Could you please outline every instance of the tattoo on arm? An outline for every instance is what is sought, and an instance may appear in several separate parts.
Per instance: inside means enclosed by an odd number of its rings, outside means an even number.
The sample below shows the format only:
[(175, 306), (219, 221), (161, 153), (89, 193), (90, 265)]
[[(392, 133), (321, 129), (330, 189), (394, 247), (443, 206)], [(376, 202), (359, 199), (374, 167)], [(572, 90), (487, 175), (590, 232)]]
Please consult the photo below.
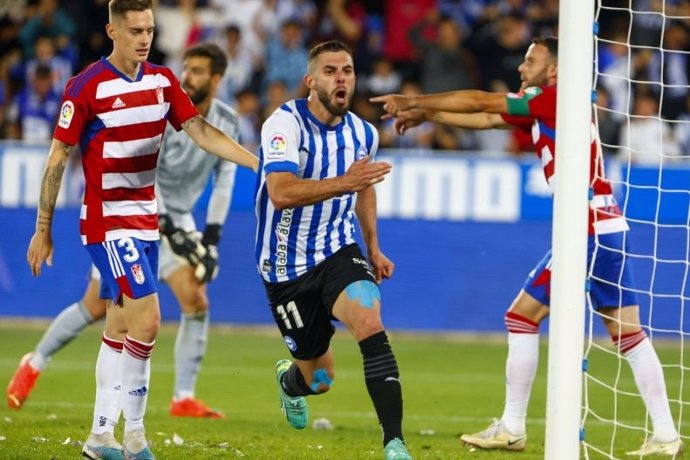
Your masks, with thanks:
[(194, 122), (202, 118), (202, 116), (201, 115), (197, 115), (182, 123), (181, 127), (184, 129), (186, 129), (190, 127)]
[(64, 171), (66, 167), (71, 147), (64, 144), (60, 146), (64, 150), (64, 155), (54, 164), (49, 163), (47, 166), (43, 176), (39, 201), (39, 213), (37, 223), (47, 225), (52, 219), (56, 201), (60, 188)]

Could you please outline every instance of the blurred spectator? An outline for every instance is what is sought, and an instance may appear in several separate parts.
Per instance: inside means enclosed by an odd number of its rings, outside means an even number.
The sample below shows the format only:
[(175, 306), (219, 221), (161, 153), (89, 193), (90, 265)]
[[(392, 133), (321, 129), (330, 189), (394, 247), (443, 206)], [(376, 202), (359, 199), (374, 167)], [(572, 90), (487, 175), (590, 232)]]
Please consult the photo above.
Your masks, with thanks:
[(476, 139), (471, 131), (438, 124), (433, 124), (433, 148), (439, 150), (476, 150), (477, 148)]
[(378, 127), (381, 122), (380, 118), (382, 114), (382, 111), (380, 107), (369, 102), (369, 98), (375, 95), (366, 91), (356, 91), (352, 100), (351, 110), (359, 116)]
[(523, 61), (532, 37), (530, 29), (525, 19), (517, 15), (499, 16), (496, 22), (483, 25), (481, 29), (474, 33), (468, 45), (479, 63), (483, 81), (482, 88), (491, 91), (498, 87), (506, 88), (512, 91), (517, 91), (521, 83), (519, 74), (516, 70)]
[(377, 58), (373, 62), (370, 76), (364, 76), (362, 86), (365, 91), (375, 95), (379, 95), (391, 93), (397, 93), (400, 89), (402, 78), (400, 74), (395, 70), (392, 64), (388, 59), (382, 58)]
[(24, 72), (26, 81), (31, 81), (36, 69), (40, 65), (44, 65), (51, 69), (53, 76), (53, 88), (58, 95), (62, 93), (68, 81), (73, 76), (73, 71), (72, 64), (66, 59), (56, 54), (56, 51), (53, 38), (46, 36), (39, 36), (35, 43), (35, 58), (26, 62)]
[(242, 39), (241, 44), (257, 63), (262, 61), (264, 50), (264, 43), (256, 33), (252, 25), (252, 21), (263, 4), (263, 0), (211, 0), (212, 4), (221, 11), (221, 16), (224, 26), (235, 25), (240, 29)]
[(674, 134), (677, 141), (683, 157), (690, 159), (690, 95), (686, 99), (686, 104), (685, 111), (678, 117), (678, 121), (675, 125), (674, 130)]
[(296, 20), (304, 26), (304, 35), (305, 43), (310, 43), (313, 31), (316, 27), (317, 13), (317, 7), (313, 0), (292, 0), (293, 8), (293, 13), (291, 18)]
[(600, 86), (597, 90), (596, 108), (596, 114), (597, 126), (603, 152), (606, 155), (614, 155), (619, 153), (619, 144), (621, 133), (620, 134), (623, 118), (619, 114), (611, 111), (611, 103), (608, 91), (604, 87)]
[(262, 121), (266, 119), (277, 109), (284, 103), (291, 98), (285, 84), (282, 80), (273, 80), (266, 89), (264, 97), (265, 97), (265, 101), (262, 112)]
[(257, 152), (260, 141), (260, 128), (262, 121), (258, 116), (261, 108), (260, 104), (260, 100), (257, 94), (249, 89), (245, 89), (235, 94), (236, 103), (235, 108), (238, 114), (238, 125), (240, 142), (244, 147), (253, 152)]
[(394, 63), (401, 72), (405, 80), (412, 79), (419, 80), (417, 63), (420, 56), (415, 54), (413, 46), (407, 32), (426, 17), (432, 9), (437, 8), (437, 0), (385, 0), (385, 30), (383, 54)]
[(354, 62), (356, 71), (360, 74), (368, 73), (370, 64), (370, 53), (368, 39), (368, 17), (367, 4), (362, 0), (325, 0), (320, 12), (315, 40), (316, 42), (335, 39), (342, 41), (352, 49)]
[[(383, 122), (380, 131), (380, 145), (383, 147), (413, 150), (426, 150), (428, 154), (433, 145), (434, 129), (434, 124), (430, 122), (425, 122), (415, 127), (407, 129), (403, 135), (398, 135), (395, 129), (395, 119), (389, 118)], [(422, 93), (420, 85), (414, 82), (408, 81), (401, 85), (400, 93), (404, 95), (418, 95)]]
[(197, 0), (178, 0), (178, 4), (174, 6), (159, 5), (155, 13), (158, 39), (156, 41), (156, 47), (166, 55), (164, 64), (172, 69), (178, 76), (181, 72), (184, 51), (190, 46), (196, 43), (213, 38), (222, 25), (222, 21), (216, 12), (210, 8), (197, 6)]
[(472, 30), (475, 25), (486, 9), (491, 0), (438, 0), (438, 10), (441, 15), (451, 18), (457, 23), (461, 30), (466, 31)]
[(288, 20), (293, 20), (300, 21), (295, 17), (296, 11), (292, 0), (263, 0), (261, 6), (257, 11), (252, 19), (251, 23), (253, 30), (263, 43), (266, 44), (280, 33), (282, 25)]
[(222, 100), (230, 105), (235, 106), (235, 94), (249, 87), (252, 82), (252, 78), (255, 72), (255, 64), (247, 49), (241, 46), (241, 30), (235, 25), (229, 25), (225, 30), (225, 41), (219, 46), (227, 53), (228, 64), (226, 71), (218, 87), (217, 96)]
[(66, 10), (79, 26), (77, 30), (76, 40), (79, 50), (78, 62), (75, 63), (74, 70), (79, 70), (107, 55), (112, 51), (112, 44), (106, 34), (104, 24), (109, 23), (108, 6), (109, 0), (89, 0), (91, 1), (79, 2), (73, 1), (64, 3)]
[(270, 40), (266, 48), (264, 66), (264, 89), (269, 87), (275, 81), (282, 81), (286, 88), (288, 99), (298, 98), (305, 94), (303, 79), (308, 59), (308, 51), (303, 42), (301, 26), (296, 20), (287, 20), (281, 27), (280, 35)]
[(637, 46), (660, 46), (661, 42), (661, 34), (664, 23), (663, 13), (665, 0), (636, 0), (628, 6), (631, 10), (632, 30), (630, 40), (631, 44)]
[(690, 46), (690, 32), (684, 24), (674, 21), (667, 25), (664, 31), (663, 44), (663, 50), (653, 50), (651, 61), (649, 65), (650, 80), (660, 83), (664, 88), (657, 87), (655, 92), (661, 92), (662, 97), (661, 104), (661, 110), (664, 117), (674, 119), (684, 111), (686, 99), (690, 92), (690, 57), (688, 53)]
[(635, 96), (634, 108), (628, 122), (623, 124), (620, 137), (621, 153), (625, 155), (623, 159), (629, 159), (630, 163), (656, 166), (662, 164), (664, 159), (668, 160), (678, 159), (681, 150), (668, 124), (660, 120), (659, 106), (656, 96), (641, 90)]
[[(410, 39), (421, 57), (421, 86), (424, 93), (436, 93), (478, 87), (478, 82), (475, 73), (475, 62), (473, 56), (466, 50), (462, 48), (462, 39), (458, 25), (449, 18), (439, 16), (438, 11), (434, 9), (429, 12), (425, 20), (421, 21), (410, 30)], [(423, 33), (425, 29), (431, 29), (435, 32), (433, 38), (429, 38)]]
[(35, 13), (24, 25), (21, 29), (19, 35), (19, 40), (22, 46), (25, 59), (30, 59), (35, 57), (34, 52), (34, 46), (35, 42), (39, 36), (49, 36), (58, 41), (58, 46), (61, 50), (69, 46), (76, 35), (76, 25), (73, 19), (68, 15), (66, 11), (59, 7), (57, 0), (39, 0)]
[(0, 81), (0, 139), (4, 138), (5, 126), (6, 101), (6, 91), (4, 83), (1, 79)]
[(52, 137), (53, 131), (61, 101), (60, 95), (54, 91), (53, 72), (47, 65), (39, 64), (36, 68), (32, 78), (21, 92), (15, 97), (7, 115), (9, 126), (9, 138), (18, 138), (28, 141), (49, 141)]
[(630, 51), (626, 42), (627, 38), (626, 34), (624, 30), (619, 30), (613, 34), (610, 40), (600, 39), (597, 41), (598, 67), (599, 74), (598, 81), (599, 86), (607, 91), (607, 107), (614, 111), (610, 116), (622, 120), (627, 109), (631, 97), (628, 72), (630, 67)]

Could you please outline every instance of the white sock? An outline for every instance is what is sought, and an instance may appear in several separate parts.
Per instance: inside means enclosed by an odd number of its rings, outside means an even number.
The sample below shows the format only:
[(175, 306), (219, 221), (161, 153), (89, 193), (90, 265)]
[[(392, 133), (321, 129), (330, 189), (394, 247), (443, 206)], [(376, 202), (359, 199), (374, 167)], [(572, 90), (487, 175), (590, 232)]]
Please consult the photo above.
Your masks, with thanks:
[(638, 389), (643, 399), (652, 421), (655, 439), (661, 442), (668, 442), (678, 439), (678, 434), (673, 421), (668, 400), (662, 366), (654, 349), (649, 339), (647, 337), (624, 355), (631, 367)]
[(41, 371), (45, 368), (52, 355), (74, 339), (85, 327), (94, 321), (92, 316), (81, 302), (75, 302), (66, 308), (54, 319), (49, 327), (43, 335), (29, 361), (32, 368)]
[(207, 334), (209, 322), (208, 314), (204, 313), (197, 314), (183, 314), (180, 323), (175, 344), (175, 376), (174, 399), (179, 400), (192, 397), (194, 396), (197, 377), (200, 371), (201, 363), (205, 354), (207, 342)]
[(96, 394), (92, 430), (93, 434), (113, 433), (119, 419), (122, 406), (119, 365), (122, 353), (123, 342), (110, 339), (104, 335), (102, 341), (96, 365)]
[(120, 362), (120, 368), (122, 384), (123, 413), (125, 420), (125, 432), (144, 428), (143, 422), (149, 389), (150, 379), (150, 357), (155, 341), (150, 343), (140, 342), (127, 336), (125, 340), (124, 347)]
[(526, 421), (527, 411), (532, 385), (537, 371), (539, 354), (539, 333), (515, 333), (509, 332), (508, 337), (509, 350), (506, 365), (506, 398), (504, 410), (501, 420), (505, 428), (514, 435), (523, 435), (526, 431)]

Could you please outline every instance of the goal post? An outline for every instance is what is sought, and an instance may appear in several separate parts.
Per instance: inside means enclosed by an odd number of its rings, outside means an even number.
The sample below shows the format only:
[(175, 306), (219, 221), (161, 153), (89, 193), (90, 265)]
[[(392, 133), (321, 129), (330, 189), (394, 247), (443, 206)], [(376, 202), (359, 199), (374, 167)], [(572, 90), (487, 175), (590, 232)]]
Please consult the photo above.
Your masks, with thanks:
[[(547, 386), (545, 459), (554, 460), (643, 458), (651, 452), (677, 457), (681, 442), (689, 446), (690, 390), (687, 345), (690, 334), (690, 313), (684, 312), (690, 301), (690, 2), (677, 0), (630, 1), (626, 0), (559, 0), (559, 69), (552, 257), (551, 306)], [(620, 253), (633, 273), (619, 273), (617, 280), (597, 276), (593, 266), (587, 267), (587, 223), (589, 200), (589, 159), (592, 119), (601, 137), (607, 177), (631, 231), (623, 233), (624, 249), (608, 247), (604, 238), (594, 238), (594, 252), (613, 250)], [(615, 284), (620, 292), (618, 307), (638, 303), (640, 324), (645, 334), (639, 334), (634, 310), (624, 309), (631, 332), (617, 335), (603, 326), (604, 313), (594, 309), (587, 287), (591, 282)], [(634, 344), (623, 343), (635, 335)]]
[(556, 134), (556, 150), (552, 255), (551, 301), (548, 365), (545, 460), (578, 460), (580, 456), (580, 427), (582, 404), (582, 365), (585, 331), (585, 291), (587, 254), (588, 202), (592, 108), (591, 103), (592, 84), (594, 3), (577, 0), (559, 0), (559, 42)]

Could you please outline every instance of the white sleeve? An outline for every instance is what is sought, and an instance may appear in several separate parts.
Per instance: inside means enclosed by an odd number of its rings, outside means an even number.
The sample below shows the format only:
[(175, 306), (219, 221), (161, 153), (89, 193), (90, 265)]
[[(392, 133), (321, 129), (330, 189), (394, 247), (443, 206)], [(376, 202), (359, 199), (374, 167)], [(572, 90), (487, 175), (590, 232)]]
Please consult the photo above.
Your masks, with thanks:
[(372, 146), (369, 154), (372, 160), (374, 160), (379, 146), (379, 134), (378, 130), (375, 126), (371, 126), (373, 138)]
[(271, 115), (262, 126), (261, 135), (261, 154), (263, 162), (263, 168), (266, 173), (275, 172), (297, 172), (299, 165), (299, 157), (300, 131), (298, 123), (294, 116), (286, 112), (278, 111)]

